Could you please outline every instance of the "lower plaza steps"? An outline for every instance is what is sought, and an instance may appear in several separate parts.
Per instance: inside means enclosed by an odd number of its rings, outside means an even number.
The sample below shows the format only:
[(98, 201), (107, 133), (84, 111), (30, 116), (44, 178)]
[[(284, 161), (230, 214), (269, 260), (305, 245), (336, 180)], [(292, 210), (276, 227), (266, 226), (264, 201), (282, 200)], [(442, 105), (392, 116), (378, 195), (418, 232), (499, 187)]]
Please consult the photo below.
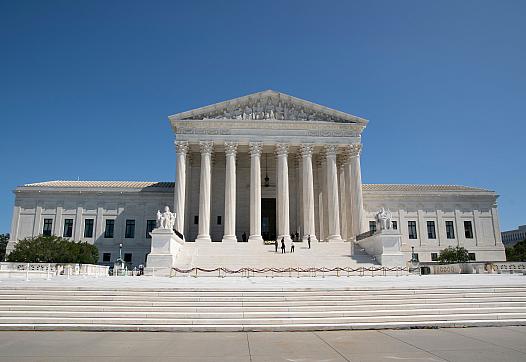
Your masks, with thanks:
[[(52, 287), (46, 286), (26, 286), (21, 284), (14, 286), (5, 286), (0, 289), (0, 330), (104, 330), (127, 331), (256, 331), (420, 328), (466, 326), (526, 325), (526, 284), (500, 287), (474, 286), (450, 287), (446, 286), (386, 287), (305, 288), (299, 287), (273, 288), (216, 288), (212, 289), (151, 287), (147, 288), (81, 286), (65, 285)], [(149, 279), (144, 279), (145, 286)]]

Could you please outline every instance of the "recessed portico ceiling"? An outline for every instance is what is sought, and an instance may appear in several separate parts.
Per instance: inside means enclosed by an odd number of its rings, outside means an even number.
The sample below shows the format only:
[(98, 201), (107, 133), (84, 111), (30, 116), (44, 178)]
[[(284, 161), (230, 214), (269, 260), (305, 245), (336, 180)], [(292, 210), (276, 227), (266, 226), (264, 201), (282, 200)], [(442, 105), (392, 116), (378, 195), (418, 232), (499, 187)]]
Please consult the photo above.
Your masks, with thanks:
[(365, 126), (369, 122), (365, 119), (320, 105), (279, 92), (272, 90), (267, 90), (241, 97), (169, 116), (170, 121), (189, 120), (216, 119), (273, 120), (324, 121), (328, 122), (361, 124)]

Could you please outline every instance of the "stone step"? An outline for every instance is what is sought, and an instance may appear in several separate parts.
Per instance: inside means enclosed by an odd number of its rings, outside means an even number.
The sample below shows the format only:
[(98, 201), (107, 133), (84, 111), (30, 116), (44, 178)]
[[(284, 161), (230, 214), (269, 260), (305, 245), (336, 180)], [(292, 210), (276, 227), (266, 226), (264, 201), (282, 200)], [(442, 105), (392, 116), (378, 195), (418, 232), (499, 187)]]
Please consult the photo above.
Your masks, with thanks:
[(182, 325), (187, 324), (195, 325), (200, 324), (219, 326), (233, 324), (246, 326), (247, 325), (269, 325), (292, 324), (339, 324), (368, 323), (377, 322), (381, 323), (392, 322), (411, 322), (434, 321), (463, 320), (504, 320), (515, 319), (526, 320), (526, 313), (514, 313), (516, 312), (502, 313), (484, 313), (478, 314), (460, 313), (442, 314), (404, 315), (367, 316), (333, 317), (304, 317), (276, 318), (269, 317), (255, 318), (212, 318), (200, 319), (170, 318), (130, 318), (122, 317), (104, 318), (100, 317), (86, 318), (79, 318), (73, 317), (67, 318), (35, 317), (31, 316), (21, 317), (0, 317), (0, 324), (76, 324), (134, 324), (138, 325), (143, 324), (155, 324), (159, 325), (168, 324)]
[(33, 288), (29, 289), (8, 288), (0, 290), (0, 296), (19, 295), (37, 295), (80, 296), (84, 295), (91, 296), (101, 295), (102, 296), (112, 295), (121, 296), (150, 296), (154, 297), (173, 296), (259, 296), (271, 295), (278, 293), (281, 295), (298, 295), (296, 294), (309, 295), (381, 295), (385, 294), (394, 295), (443, 294), (474, 293), (485, 293), (522, 292), (526, 293), (526, 287), (493, 287), (449, 288), (422, 288), (416, 289), (377, 288), (372, 290), (366, 289), (351, 289), (325, 290), (321, 288), (317, 289), (279, 289), (237, 290), (233, 291), (227, 290), (210, 290), (206, 289), (194, 290), (190, 289), (160, 290), (143, 289), (139, 290), (128, 289), (124, 290), (112, 289), (91, 289), (81, 290), (59, 289), (47, 289), (43, 287), (42, 289)]
[(0, 330), (35, 331), (122, 331), (165, 332), (198, 332), (221, 331), (225, 332), (248, 331), (301, 331), (324, 330), (402, 329), (411, 328), (461, 327), (506, 326), (526, 325), (526, 319), (496, 319), (474, 320), (452, 319), (445, 321), (438, 321), (434, 320), (426, 321), (394, 322), (339, 323), (320, 323), (261, 325), (244, 325), (240, 324), (222, 325), (171, 325), (145, 324), (141, 325), (131, 324), (90, 324), (74, 323), (70, 324), (66, 323), (34, 324), (21, 323), (7, 324), (0, 324)]
[[(172, 296), (168, 297), (144, 296), (134, 296), (133, 300), (141, 301), (146, 303), (179, 302), (256, 302), (264, 303), (269, 302), (297, 302), (313, 300), (320, 301), (355, 301), (360, 300), (364, 302), (373, 299), (380, 299), (384, 300), (401, 299), (401, 295), (392, 295), (390, 294), (378, 295), (373, 298), (367, 295), (320, 295), (314, 296), (300, 294), (288, 296), (281, 295), (249, 296)], [(108, 295), (86, 295), (68, 296), (52, 294), (48, 295), (3, 295), (1, 302), (14, 301), (20, 302), (25, 300), (30, 301), (64, 301), (73, 300), (77, 301), (104, 302), (124, 302), (122, 296)], [(454, 294), (455, 297), (469, 299), (476, 298), (495, 297), (526, 298), (526, 292), (513, 292), (491, 293), (484, 292), (476, 293), (466, 292)], [(444, 299), (452, 297), (452, 294), (444, 294), (435, 293), (431, 294), (415, 294), (403, 299), (422, 300)]]
[(296, 311), (300, 312), (309, 310), (312, 311), (324, 311), (371, 310), (376, 307), (386, 310), (397, 309), (402, 307), (406, 309), (443, 308), (480, 308), (503, 307), (526, 307), (526, 300), (522, 302), (503, 301), (499, 302), (483, 301), (479, 303), (462, 302), (452, 303), (445, 302), (439, 303), (426, 303), (410, 304), (406, 303), (388, 304), (370, 304), (366, 305), (358, 304), (348, 305), (350, 304), (336, 305), (331, 304), (294, 306), (273, 305), (230, 305), (218, 306), (214, 304), (202, 306), (166, 306), (156, 307), (140, 305), (123, 306), (119, 305), (112, 306), (92, 305), (51, 305), (47, 304), (25, 305), (4, 305), (0, 306), (0, 311), (76, 311), (81, 310), (95, 312), (153, 312), (162, 311), (183, 312), (187, 313), (194, 312), (222, 312), (235, 311), (241, 308), (247, 312), (266, 312), (270, 311), (283, 312), (289, 311), (292, 312)]
[(469, 308), (432, 308), (410, 309), (381, 309), (337, 311), (331, 310), (327, 311), (261, 311), (257, 312), (253, 311), (246, 311), (241, 308), (237, 310), (225, 312), (214, 312), (208, 311), (190, 312), (157, 311), (151, 312), (129, 311), (48, 311), (10, 311), (0, 310), (0, 318), (51, 318), (55, 319), (68, 318), (113, 318), (164, 319), (230, 319), (237, 318), (244, 319), (261, 318), (265, 319), (276, 318), (329, 318), (352, 317), (403, 316), (438, 315), (464, 314), (469, 315), (482, 314), (517, 313), (526, 314), (526, 306), (522, 307), (515, 307), (491, 307)]
[[(290, 306), (290, 301), (285, 300), (263, 301), (259, 300), (221, 301), (214, 300), (202, 301), (168, 301), (164, 302), (156, 301), (134, 300), (78, 300), (74, 299), (66, 300), (50, 300), (45, 299), (38, 299), (0, 300), (0, 306), (16, 304), (35, 305), (49, 305), (60, 306), (64, 305), (77, 306), (145, 306), (158, 307), (181, 306), (262, 306), (282, 306), (286, 303)], [(482, 303), (490, 301), (495, 302), (505, 301), (520, 302), (526, 301), (526, 297), (521, 297), (504, 296), (500, 297), (468, 298), (460, 297), (456, 298), (408, 299), (374, 299), (326, 300), (297, 300), (292, 303), (295, 306), (322, 305), (339, 305), (343, 306), (364, 305), (387, 304), (398, 304), (402, 305), (407, 304), (451, 302), (463, 302)]]

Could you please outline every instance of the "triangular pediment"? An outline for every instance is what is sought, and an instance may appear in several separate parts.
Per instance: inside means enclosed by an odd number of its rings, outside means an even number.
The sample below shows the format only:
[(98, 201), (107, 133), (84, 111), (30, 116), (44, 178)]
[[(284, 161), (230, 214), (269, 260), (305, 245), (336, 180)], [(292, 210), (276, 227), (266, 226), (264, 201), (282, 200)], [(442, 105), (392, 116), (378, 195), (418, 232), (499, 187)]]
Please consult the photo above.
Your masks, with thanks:
[(226, 101), (176, 114), (168, 117), (173, 120), (229, 119), (256, 120), (287, 120), (310, 121), (321, 121), (341, 123), (349, 123), (366, 124), (367, 120), (301, 99), (282, 93), (271, 90), (256, 93)]

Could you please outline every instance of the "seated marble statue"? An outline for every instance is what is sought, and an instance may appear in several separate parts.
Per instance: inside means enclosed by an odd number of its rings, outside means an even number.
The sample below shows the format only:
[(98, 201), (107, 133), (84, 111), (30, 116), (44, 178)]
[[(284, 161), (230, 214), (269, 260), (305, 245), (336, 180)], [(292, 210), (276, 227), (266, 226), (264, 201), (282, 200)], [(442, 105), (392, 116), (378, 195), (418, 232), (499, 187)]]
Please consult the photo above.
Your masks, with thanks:
[(384, 230), (393, 228), (392, 227), (392, 214), (388, 208), (387, 212), (383, 207), (377, 214), (376, 216), (377, 222), (379, 225), (379, 230)]
[(166, 229), (172, 230), (175, 224), (175, 220), (176, 216), (175, 213), (170, 212), (170, 208), (166, 205), (162, 214), (159, 209), (157, 212), (157, 228)]

